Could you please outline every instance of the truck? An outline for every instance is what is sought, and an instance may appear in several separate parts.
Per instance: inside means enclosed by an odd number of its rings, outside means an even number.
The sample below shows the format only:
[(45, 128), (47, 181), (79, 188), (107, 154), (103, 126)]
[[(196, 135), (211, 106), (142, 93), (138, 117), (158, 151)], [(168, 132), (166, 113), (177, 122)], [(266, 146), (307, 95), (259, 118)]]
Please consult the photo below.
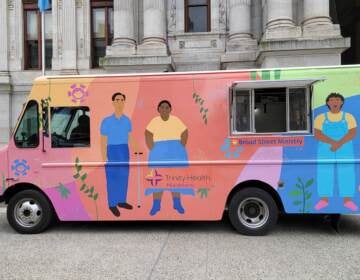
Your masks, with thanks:
[(318, 214), (359, 214), (360, 197), (359, 190), (359, 168), (360, 138), (357, 132), (357, 121), (360, 117), (360, 66), (345, 66), (231, 70), (225, 71), (59, 76), (44, 76), (36, 78), (7, 146), (0, 149), (0, 173), (2, 177), (0, 200), (7, 204), (7, 218), (10, 225), (19, 233), (38, 233), (44, 231), (53, 220), (68, 221), (178, 221), (207, 221), (220, 220), (226, 212), (232, 225), (239, 232), (246, 235), (266, 235), (276, 224), (280, 213)]

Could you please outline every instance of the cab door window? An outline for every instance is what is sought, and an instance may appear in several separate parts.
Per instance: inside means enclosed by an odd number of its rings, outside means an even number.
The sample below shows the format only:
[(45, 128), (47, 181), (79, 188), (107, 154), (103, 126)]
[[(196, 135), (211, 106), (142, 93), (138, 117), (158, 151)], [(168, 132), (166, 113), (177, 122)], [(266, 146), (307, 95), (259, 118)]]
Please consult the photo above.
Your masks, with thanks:
[(37, 102), (32, 100), (27, 105), (23, 115), (14, 136), (15, 145), (20, 148), (33, 148), (39, 146), (39, 125), (38, 106)]
[(90, 147), (90, 122), (89, 107), (52, 107), (51, 110), (51, 142), (53, 148), (68, 147)]

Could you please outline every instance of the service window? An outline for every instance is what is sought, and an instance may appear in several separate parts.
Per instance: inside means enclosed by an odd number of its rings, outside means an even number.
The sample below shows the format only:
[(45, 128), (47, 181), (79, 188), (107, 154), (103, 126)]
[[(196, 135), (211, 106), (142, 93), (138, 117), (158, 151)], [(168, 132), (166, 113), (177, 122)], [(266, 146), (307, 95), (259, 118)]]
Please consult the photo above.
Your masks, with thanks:
[(276, 84), (270, 82), (253, 84), (249, 82), (235, 84), (231, 90), (230, 102), (231, 110), (231, 132), (233, 135), (245, 133), (310, 133), (310, 85), (312, 84), (307, 81), (302, 84), (298, 82), (293, 86), (288, 80), (283, 87), (279, 80)]
[(39, 146), (39, 122), (38, 109), (38, 105), (36, 101), (29, 101), (27, 105), (25, 110), (14, 136), (15, 145), (20, 148), (33, 148)]
[(56, 148), (67, 147), (90, 147), (90, 115), (88, 107), (51, 107), (51, 120), (50, 124), (51, 128), (51, 139), (52, 147)]

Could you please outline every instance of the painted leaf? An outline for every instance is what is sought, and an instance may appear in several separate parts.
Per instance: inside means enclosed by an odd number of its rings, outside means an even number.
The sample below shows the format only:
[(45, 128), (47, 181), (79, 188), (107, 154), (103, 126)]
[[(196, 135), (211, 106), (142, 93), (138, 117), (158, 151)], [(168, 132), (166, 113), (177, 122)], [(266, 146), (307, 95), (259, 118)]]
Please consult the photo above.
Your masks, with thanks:
[(94, 195), (90, 194), (88, 196), (89, 198), (93, 198), (91, 197)]
[(83, 192), (86, 194), (89, 193), (89, 189), (87, 189)]
[(303, 183), (300, 177), (297, 177), (297, 181), (302, 185), (303, 185)]
[(312, 197), (312, 193), (308, 193), (306, 196), (306, 200), (308, 200)]
[(77, 164), (79, 164), (80, 161), (78, 157), (76, 157), (75, 162)]
[(87, 177), (87, 173), (85, 173), (81, 176), (81, 180), (84, 181)]
[(200, 188), (199, 187), (198, 192), (200, 196), (200, 198), (206, 198), (208, 195), (208, 191), (210, 191), (206, 188)]
[(90, 191), (91, 195), (94, 191), (94, 186), (92, 186), (89, 191)]
[(297, 183), (295, 186), (300, 189), (302, 189), (301, 185)]
[(66, 197), (67, 199), (70, 193), (70, 190), (65, 187), (61, 182), (59, 185), (59, 186), (56, 187), (57, 191), (59, 192), (61, 197), (66, 199)]
[(82, 166), (80, 165), (76, 165), (75, 167), (78, 173), (79, 172), (82, 170)]
[(88, 186), (85, 184), (83, 184), (80, 189), (80, 191), (82, 191)]
[(6, 187), (6, 179), (4, 175), (2, 173), (2, 183), (3, 193), (5, 191)]
[(292, 196), (298, 196), (302, 195), (302, 192), (299, 190), (294, 190), (290, 192), (289, 195)]
[(73, 176), (74, 179), (78, 179), (80, 176), (80, 174), (78, 173), (74, 175)]
[(294, 201), (293, 204), (297, 206), (298, 205), (302, 204), (302, 202), (298, 200)]
[(309, 202), (307, 205), (306, 203), (305, 209), (307, 209), (308, 210), (312, 208), (312, 206)]
[(311, 179), (307, 181), (305, 187), (306, 188), (310, 187), (314, 182), (314, 179)]
[(98, 193), (97, 193), (93, 196), (93, 200), (96, 201), (98, 197)]
[(63, 198), (68, 198), (71, 192), (70, 191), (70, 190), (64, 187), (61, 193)]

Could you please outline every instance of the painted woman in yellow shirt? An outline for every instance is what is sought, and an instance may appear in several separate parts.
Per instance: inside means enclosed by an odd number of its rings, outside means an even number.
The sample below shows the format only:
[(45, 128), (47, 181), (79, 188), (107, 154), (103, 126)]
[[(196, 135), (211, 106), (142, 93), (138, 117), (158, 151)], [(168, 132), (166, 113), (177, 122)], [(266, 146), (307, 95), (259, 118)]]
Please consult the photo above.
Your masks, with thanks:
[[(188, 166), (188, 156), (185, 148), (188, 138), (188, 130), (184, 123), (177, 117), (170, 114), (172, 107), (170, 102), (166, 100), (162, 100), (157, 107), (160, 116), (153, 118), (145, 129), (145, 136), (146, 144), (150, 151), (149, 156), (149, 167), (166, 168), (176, 168)], [(187, 194), (192, 194), (193, 190), (187, 189), (172, 190), (173, 204), (174, 208), (182, 215), (185, 211), (181, 204), (180, 193)], [(152, 190), (153, 194), (153, 206), (150, 212), (151, 217), (161, 210), (161, 201), (164, 189), (160, 188)]]
[[(329, 206), (329, 197), (333, 197), (335, 178), (338, 180), (339, 194), (344, 200), (344, 207), (353, 211), (358, 211), (358, 206), (350, 199), (355, 196), (356, 178), (355, 180), (354, 150), (352, 140), (356, 135), (356, 120), (351, 114), (341, 111), (344, 101), (344, 97), (337, 93), (332, 93), (326, 98), (326, 103), (330, 111), (316, 117), (314, 124), (315, 132), (315, 138), (319, 140), (318, 149), (317, 180), (318, 195), (321, 198), (315, 206), (315, 210), (320, 210)], [(340, 160), (348, 160), (344, 163), (341, 163)]]

